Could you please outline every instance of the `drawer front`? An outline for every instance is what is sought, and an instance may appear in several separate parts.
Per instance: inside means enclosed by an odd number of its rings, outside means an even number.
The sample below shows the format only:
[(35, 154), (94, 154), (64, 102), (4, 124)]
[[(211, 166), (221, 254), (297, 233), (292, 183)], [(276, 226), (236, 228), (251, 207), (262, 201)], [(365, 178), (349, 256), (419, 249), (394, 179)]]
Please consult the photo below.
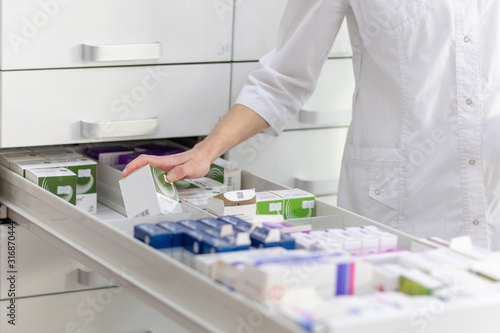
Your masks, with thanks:
[[(0, 250), (2, 254), (0, 258), (0, 275), (2, 279), (0, 286), (0, 299), (4, 300), (13, 296), (12, 291), (16, 297), (22, 297), (72, 291), (89, 288), (78, 282), (78, 269), (82, 272), (89, 272), (84, 266), (69, 256), (32, 233), (28, 229), (18, 226), (14, 227), (9, 235), (8, 225), (0, 225)], [(89, 285), (89, 287), (100, 287), (110, 284), (101, 278), (98, 284)], [(14, 279), (8, 283), (2, 283), (13, 274)], [(12, 254), (10, 262), (7, 256), (9, 245)], [(11, 288), (10, 282), (14, 282), (15, 288)], [(13, 242), (16, 248), (11, 247)], [(9, 236), (12, 241), (8, 242)]]
[(333, 194), (337, 192), (342, 156), (346, 138), (347, 128), (329, 128), (325, 129), (319, 129), (292, 131), (285, 131), (278, 137), (272, 137), (266, 134), (261, 134), (244, 142), (226, 154), (227, 159), (238, 162), (247, 170), (260, 176), (289, 187), (298, 187), (317, 195)]
[(125, 333), (159, 333), (163, 332), (182, 333), (187, 333), (188, 331), (130, 295), (121, 288), (108, 288), (96, 290), (38, 297), (31, 298), (17, 299), (14, 305), (15, 325), (9, 324), (11, 310), (9, 301), (0, 301), (1, 322), (0, 329), (2, 333), (48, 332), (53, 333), (75, 333), (79, 332), (94, 333), (108, 332)]
[(201, 65), (145, 66), (104, 68), (0, 72), (2, 84), (0, 147), (31, 146), (118, 140), (206, 135), (228, 109), (230, 70), (230, 64), (208, 64)]
[(2, 62), (1, 69), (16, 69), (102, 66), (132, 64), (178, 63), (224, 61), (230, 60), (231, 55), (232, 23), (232, 6), (227, 6), (222, 10), (211, 1), (199, 0), (145, 0), (141, 1), (127, 0), (47, 0), (43, 1), (31, 0), (24, 1), (6, 0), (2, 2)]
[[(330, 126), (344, 126), (350, 123), (352, 115), (352, 98), (355, 87), (355, 81), (353, 72), (351, 59), (328, 59), (325, 64), (320, 75), (315, 91), (304, 105), (297, 118), (291, 121), (286, 129), (312, 128)], [(259, 64), (254, 62), (232, 63), (232, 83), (231, 104), (234, 104), (244, 84), (249, 73), (258, 68)]]
[[(285, 9), (287, 0), (253, 0), (251, 1), (235, 1), (233, 49), (233, 60), (240, 61), (256, 60), (272, 49), (275, 43), (281, 17)], [(347, 28), (345, 21), (330, 52), (328, 57), (342, 57), (351, 56), (352, 54)]]

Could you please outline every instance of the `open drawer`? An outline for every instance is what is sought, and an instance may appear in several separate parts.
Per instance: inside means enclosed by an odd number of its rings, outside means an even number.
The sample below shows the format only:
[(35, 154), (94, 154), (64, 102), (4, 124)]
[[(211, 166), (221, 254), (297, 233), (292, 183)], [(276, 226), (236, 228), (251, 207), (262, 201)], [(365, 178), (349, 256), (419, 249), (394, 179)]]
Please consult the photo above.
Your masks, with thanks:
[[(103, 276), (117, 286), (122, 287), (163, 314), (190, 330), (200, 332), (234, 332), (241, 328), (240, 324), (253, 315), (259, 314), (259, 326), (254, 328), (254, 332), (300, 332), (296, 325), (285, 320), (274, 312), (268, 312), (241, 295), (231, 292), (199, 273), (132, 238), (129, 232), (133, 226), (143, 220), (124, 219), (120, 214), (104, 210), (104, 215), (93, 216), (80, 210), (3, 167), (0, 167), (0, 201), (9, 208), (9, 217), (19, 224), (21, 228), (26, 228), (87, 267)], [(318, 228), (375, 224), (381, 228), (388, 229), (380, 224), (350, 213), (341, 209), (318, 202), (316, 216), (332, 216), (318, 220)], [(242, 188), (254, 188), (259, 191), (285, 187), (256, 176), (248, 172), (242, 172)], [(413, 237), (391, 230), (399, 235), (401, 248), (408, 248)], [(194, 211), (187, 214), (202, 216), (207, 213)]]

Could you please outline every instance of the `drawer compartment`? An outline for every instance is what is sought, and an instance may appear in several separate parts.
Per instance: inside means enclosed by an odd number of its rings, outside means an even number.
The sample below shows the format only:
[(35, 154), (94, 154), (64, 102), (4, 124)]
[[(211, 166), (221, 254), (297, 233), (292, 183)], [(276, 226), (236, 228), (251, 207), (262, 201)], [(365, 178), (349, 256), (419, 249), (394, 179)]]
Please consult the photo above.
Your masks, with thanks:
[(1, 72), (0, 148), (78, 143), (127, 139), (139, 139), (206, 135), (228, 110), (230, 71), (230, 64), (207, 64), (201, 65), (142, 66), (127, 67), (26, 71)]
[[(130, 219), (124, 220), (104, 221), (80, 210), (61, 199), (48, 193), (14, 173), (0, 166), (0, 201), (9, 208), (9, 216), (23, 227), (27, 228), (110, 281), (151, 306), (159, 312), (184, 326), (191, 331), (207, 332), (215, 331), (234, 332), (241, 328), (241, 322), (238, 318), (246, 319), (252, 313), (259, 313), (259, 325), (253, 328), (253, 332), (300, 332), (299, 328), (275, 313), (263, 312), (261, 308), (240, 294), (233, 293), (209, 279), (146, 245), (131, 238), (131, 227), (135, 222)], [(334, 215), (317, 222), (320, 228), (331, 226), (354, 226), (374, 224), (385, 231), (389, 229), (377, 223), (337, 208), (317, 202), (316, 216)], [(242, 172), (242, 188), (254, 188), (258, 191), (273, 189), (282, 189), (286, 187), (246, 172)], [(401, 236), (403, 249), (408, 247), (412, 238), (407, 235), (391, 230)], [(57, 318), (71, 318), (71, 314), (63, 313)], [(120, 319), (127, 316), (122, 310)]]
[(181, 1), (177, 0), (146, 0), (142, 1), (124, 0), (76, 0), (72, 1), (52, 0), (39, 1), (33, 0), (23, 1), (7, 0), (2, 2), (2, 17), (0, 30), (2, 34), (1, 61), (1, 70), (44, 68), (55, 68), (143, 64), (154, 64), (229, 61), (231, 56), (232, 20), (232, 7), (228, 6), (223, 12), (211, 2), (200, 0)]

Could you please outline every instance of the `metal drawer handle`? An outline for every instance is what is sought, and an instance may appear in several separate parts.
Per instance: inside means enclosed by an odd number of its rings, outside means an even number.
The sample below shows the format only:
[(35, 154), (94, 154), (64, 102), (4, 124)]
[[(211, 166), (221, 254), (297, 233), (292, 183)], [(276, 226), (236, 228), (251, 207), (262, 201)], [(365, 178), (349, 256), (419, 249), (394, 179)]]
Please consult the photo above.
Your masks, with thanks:
[(112, 286), (112, 284), (106, 279), (97, 273), (92, 271), (85, 270), (80, 268), (77, 269), (78, 275), (78, 283), (81, 285), (88, 287), (97, 287)]
[(337, 194), (338, 184), (338, 179), (316, 180), (310, 180), (302, 179), (295, 177), (295, 187), (302, 189), (315, 195), (330, 195)]
[(81, 133), (82, 138), (97, 139), (130, 136), (138, 136), (151, 135), (156, 133), (159, 126), (159, 118), (155, 117), (155, 118), (141, 120), (119, 121), (101, 122), (95, 123), (80, 121)]
[(312, 125), (337, 125), (337, 126), (350, 124), (351, 116), (351, 110), (349, 109), (336, 110), (320, 111), (316, 111), (301, 109), (299, 112), (299, 122)]
[(83, 60), (88, 61), (104, 62), (107, 61), (121, 61), (144, 60), (154, 60), (161, 59), (162, 55), (162, 43), (158, 42), (153, 43), (139, 44), (94, 45), (83, 44)]

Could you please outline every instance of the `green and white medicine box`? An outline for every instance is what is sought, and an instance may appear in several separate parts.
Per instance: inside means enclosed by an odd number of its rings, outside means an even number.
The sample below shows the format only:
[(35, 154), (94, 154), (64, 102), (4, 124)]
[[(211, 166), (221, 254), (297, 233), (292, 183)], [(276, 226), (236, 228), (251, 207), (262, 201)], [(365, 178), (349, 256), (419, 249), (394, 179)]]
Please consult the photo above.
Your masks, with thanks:
[(10, 164), (13, 163), (27, 161), (40, 161), (45, 159), (44, 157), (38, 154), (34, 153), (10, 153), (6, 154), (0, 155), (0, 165), (1, 165), (7, 168), (10, 168)]
[(282, 214), (283, 208), (283, 198), (271, 192), (266, 191), (264, 192), (256, 192), (256, 206), (257, 204), (256, 213), (258, 215), (278, 215)]
[(147, 165), (135, 171), (125, 178), (121, 179), (119, 183), (126, 211), (128, 217), (137, 217), (153, 215), (182, 213), (182, 209), (179, 201), (179, 197), (175, 185), (167, 181), (165, 172), (150, 165)]
[(315, 196), (308, 192), (304, 191), (300, 189), (291, 189), (287, 190), (282, 190), (268, 191), (281, 197), (283, 201), (283, 206), (282, 213), (285, 219), (294, 219), (299, 218), (314, 217), (315, 201)]
[(205, 189), (223, 192), (227, 191), (227, 186), (216, 180), (206, 177), (200, 177), (202, 178), (189, 179), (185, 179), (175, 182), (176, 187), (179, 192), (185, 190), (203, 190)]
[(241, 167), (239, 167), (237, 163), (228, 161), (221, 158), (219, 158), (211, 164), (209, 173), (205, 177), (215, 180), (227, 186), (227, 191), (235, 191), (241, 189)]
[(25, 177), (25, 171), (31, 169), (48, 168), (52, 167), (56, 167), (57, 165), (50, 161), (45, 159), (41, 159), (43, 160), (28, 161), (24, 161), (14, 162), (10, 163), (10, 170), (11, 170), (16, 173), (23, 177)]
[(208, 198), (212, 197), (218, 194), (223, 193), (227, 191), (227, 186), (215, 180), (205, 177), (193, 179), (186, 179), (175, 182), (176, 187), (180, 198), (185, 201), (189, 202), (190, 204), (194, 205), (203, 210), (207, 208), (207, 202)]
[(79, 153), (69, 149), (57, 149), (59, 150), (43, 151), (38, 153), (49, 160), (54, 160), (71, 159), (76, 158), (83, 157), (83, 155)]
[(66, 201), (74, 205), (76, 202), (76, 174), (65, 168), (42, 168), (40, 169), (31, 169), (25, 171), (25, 178)]
[(77, 175), (76, 185), (76, 206), (85, 211), (92, 214), (96, 214), (97, 208), (97, 162), (89, 158), (82, 157), (80, 158), (76, 158), (55, 160), (51, 162), (59, 167), (65, 167)]

